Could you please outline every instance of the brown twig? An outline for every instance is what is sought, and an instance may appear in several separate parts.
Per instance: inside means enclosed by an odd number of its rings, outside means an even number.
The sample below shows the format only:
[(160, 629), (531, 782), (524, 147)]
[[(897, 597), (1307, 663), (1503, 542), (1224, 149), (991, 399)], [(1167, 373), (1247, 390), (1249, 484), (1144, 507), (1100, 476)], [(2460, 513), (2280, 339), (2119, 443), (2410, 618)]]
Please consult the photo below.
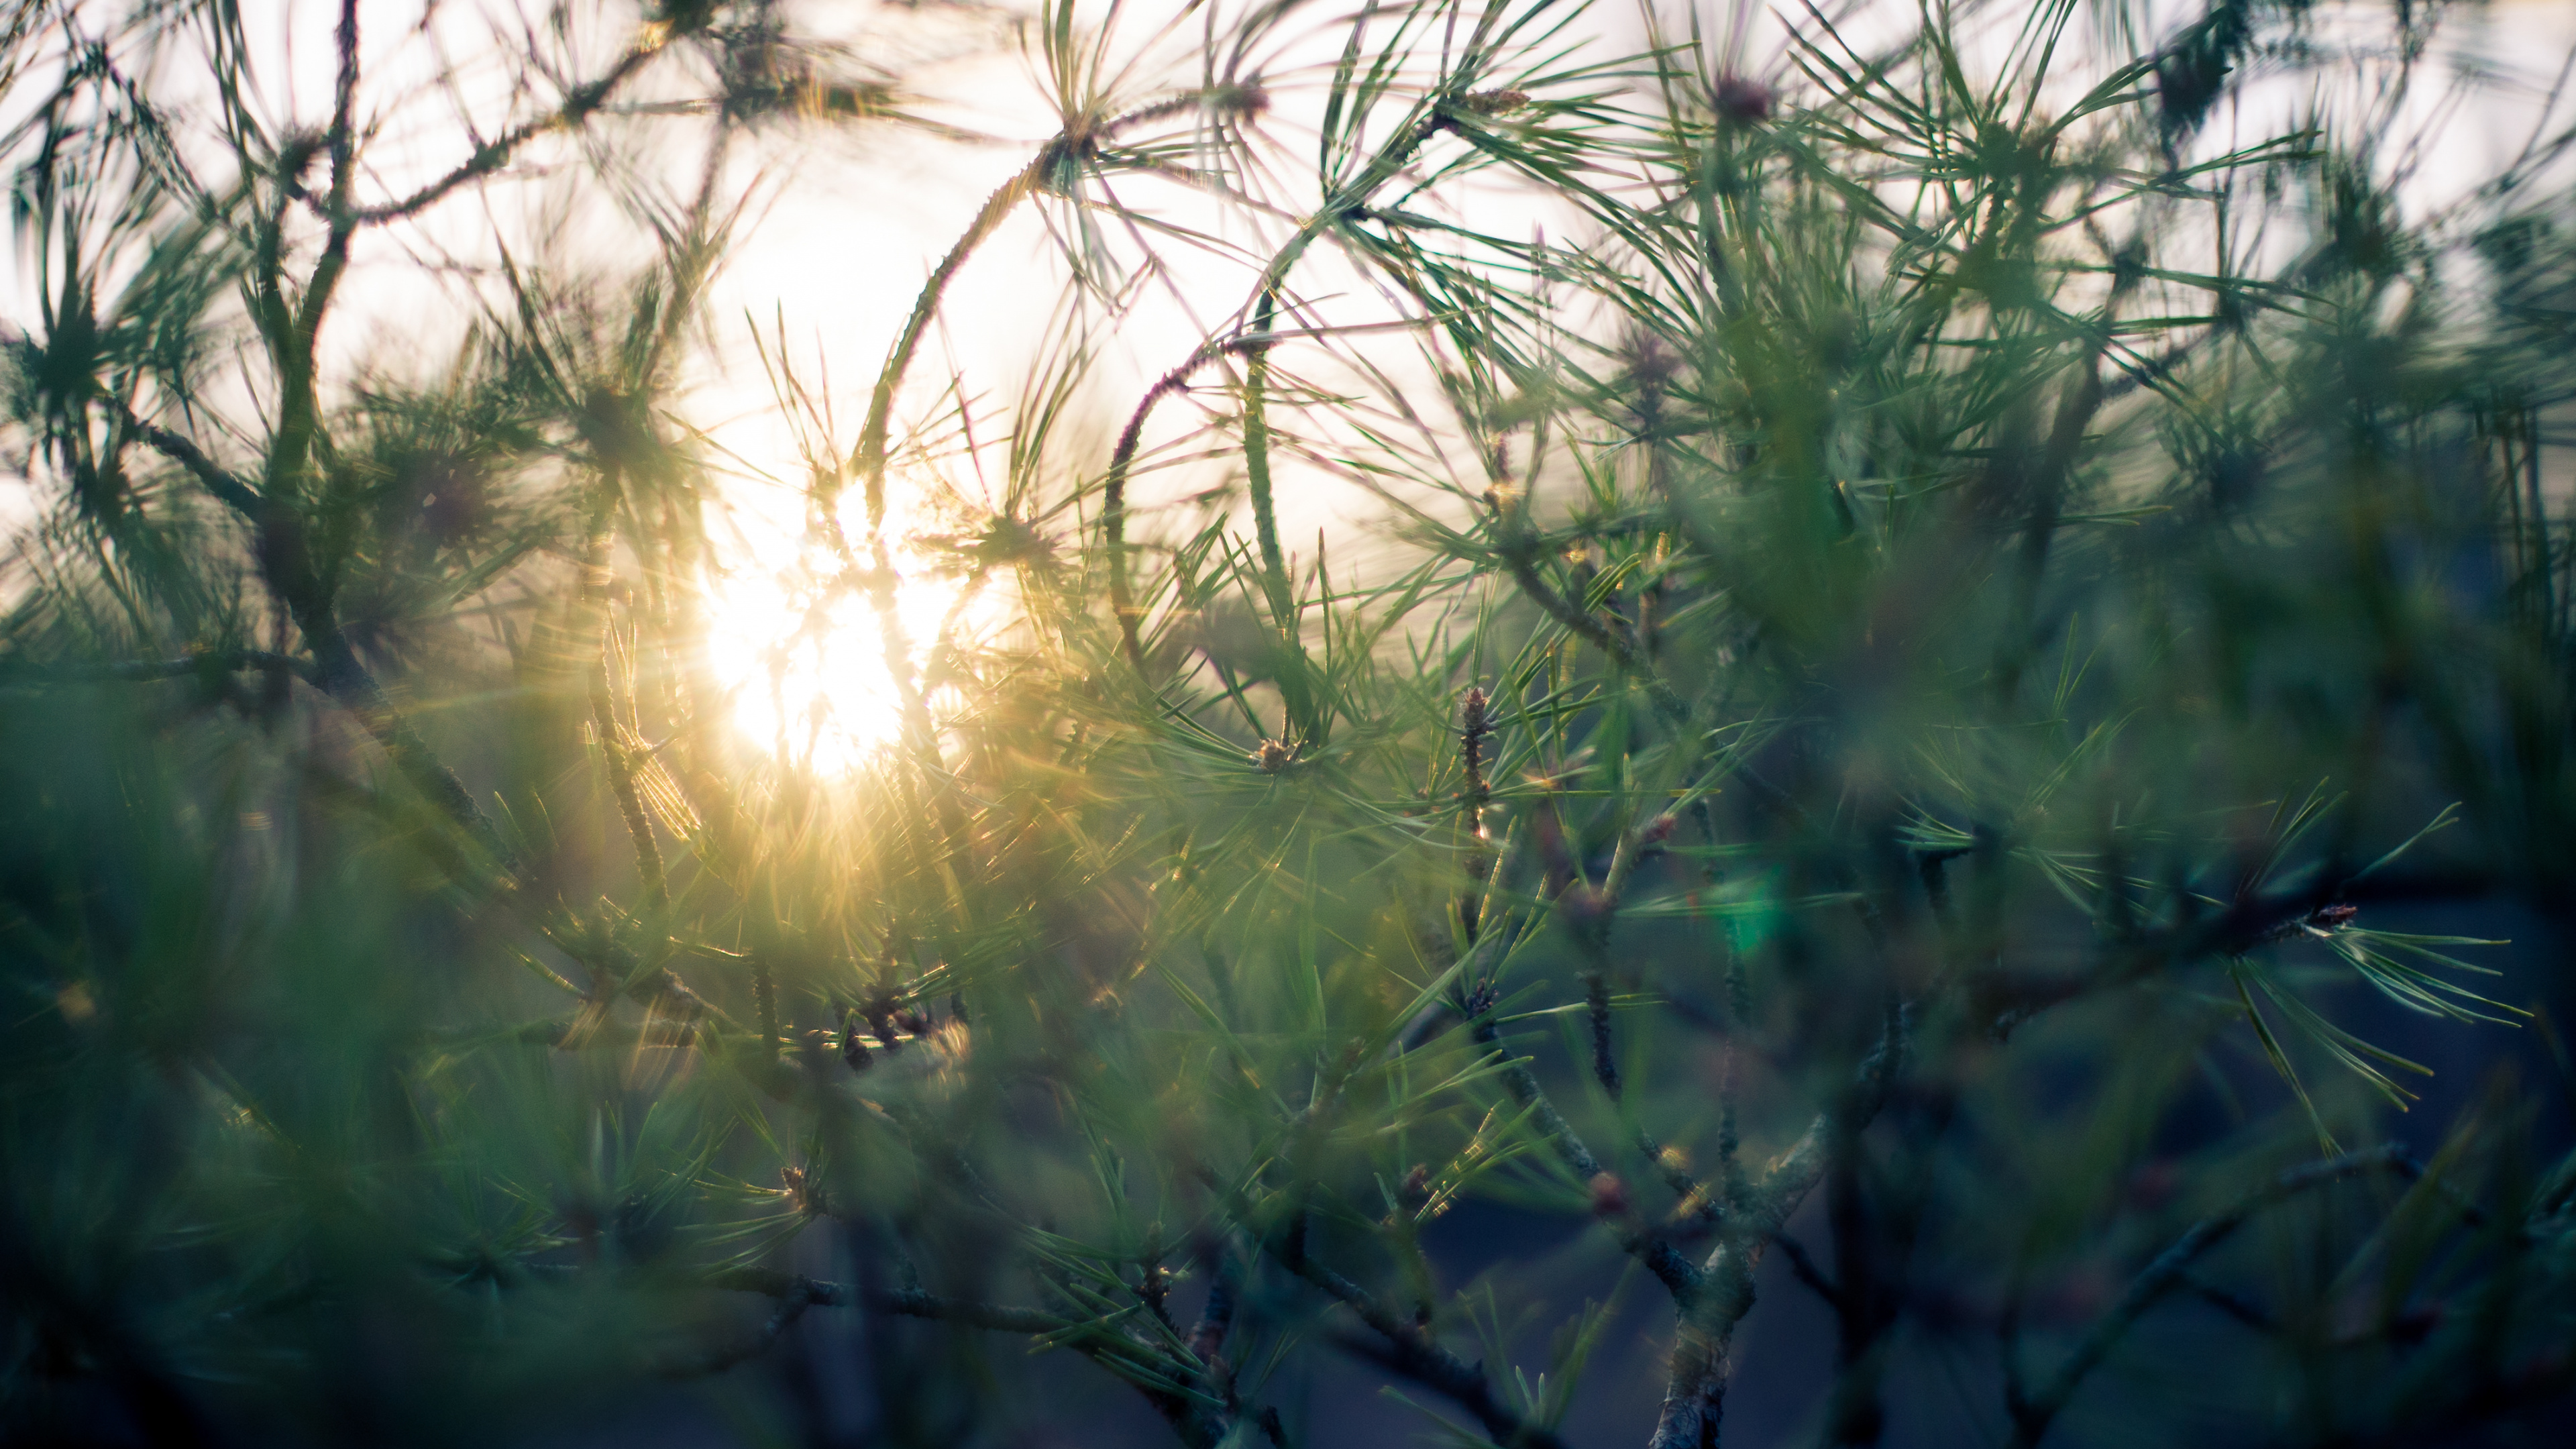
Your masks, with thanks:
[(783, 1300), (800, 1300), (816, 1306), (851, 1307), (960, 1324), (1002, 1332), (1054, 1334), (1079, 1326), (1077, 1321), (1034, 1310), (940, 1296), (916, 1289), (885, 1289), (839, 1284), (769, 1269), (737, 1268), (711, 1274), (708, 1285), (726, 1291), (754, 1293)]
[(263, 508), (259, 494), (237, 475), (213, 461), (188, 438), (139, 417), (124, 400), (101, 388), (93, 395), (122, 428), (183, 467), (220, 501), (253, 523), (262, 516)]

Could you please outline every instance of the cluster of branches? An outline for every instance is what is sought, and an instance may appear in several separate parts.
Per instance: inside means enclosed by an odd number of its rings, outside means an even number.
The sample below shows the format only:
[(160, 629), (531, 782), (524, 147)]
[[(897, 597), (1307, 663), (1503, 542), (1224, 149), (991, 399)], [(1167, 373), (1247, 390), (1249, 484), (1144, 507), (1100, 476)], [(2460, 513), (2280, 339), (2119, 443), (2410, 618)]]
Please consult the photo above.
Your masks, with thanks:
[[(877, 1354), (879, 1431), (950, 1443), (986, 1402), (977, 1333), (1073, 1352), (1129, 1386), (1189, 1445), (1338, 1440), (1355, 1406), (1296, 1402), (1294, 1369), (1320, 1351), (1372, 1368), (1460, 1437), (1558, 1445), (1587, 1385), (1658, 1449), (1714, 1445), (1761, 1265), (1775, 1253), (1833, 1315), (1822, 1438), (1877, 1443), (1909, 1344), (1972, 1327), (2004, 1435), (2039, 1444), (2119, 1355), (2255, 1334), (2311, 1439), (2364, 1443), (2544, 1404), (2570, 1386), (2572, 1159), (2533, 1169), (2523, 1102), (2497, 1094), (2434, 1153), (2371, 1145), (2419, 1067), (2340, 1022), (2343, 983), (2456, 1029), (2530, 1015), (2477, 983), (2479, 942), (2390, 928), (2426, 900), (2564, 913), (2570, 867), (2568, 548), (2545, 462), (2571, 387), (2567, 218), (2517, 208), (2571, 140), (2545, 131), (2452, 212), (2408, 220), (2388, 134), (2438, 14), (2400, 6), (2396, 61), (2327, 55), (2298, 6), (2235, 0), (2106, 60), (2066, 0), (1991, 25), (1939, 13), (1876, 48), (1811, 11), (1772, 66), (1695, 29), (1606, 61), (1548, 4), (1398, 6), (1343, 21), (1316, 77), (1290, 3), (1212, 18), (1180, 73), (1054, 4), (1019, 29), (1057, 120), (929, 270), (846, 438), (785, 354), (763, 352), (805, 456), (807, 631), (863, 605), (899, 717), (894, 743), (842, 776), (743, 736), (708, 650), (725, 466), (682, 391), (711, 285), (751, 214), (737, 161), (797, 125), (956, 133), (768, 3), (663, 6), (598, 45), (586, 11), (555, 16), (568, 67), (425, 180), (378, 191), (371, 33), (341, 0), (326, 119), (272, 115), (235, 7), (20, 8), (8, 73), (54, 85), (10, 140), (42, 314), (11, 346), (14, 417), (52, 512), (21, 539), (0, 698), (12, 787), (0, 928), (11, 987), (0, 1277), (11, 1305), (0, 1413), (66, 1434), (103, 1412), (153, 1438), (214, 1440), (293, 1403), (479, 1382), (498, 1353), (533, 1379), (782, 1381), (817, 1308), (948, 1324), (935, 1365)], [(579, 143), (655, 236), (655, 262), (624, 278), (494, 261), (492, 304), (444, 378), (336, 368), (324, 339), (357, 255)], [(979, 394), (918, 375), (960, 278), (1030, 213), (1065, 247), (1070, 302), (999, 443), (975, 434)], [(1587, 1222), (1586, 1297), (1545, 1364), (1453, 1277), (1452, 1209), (1473, 1200)], [(1146, 369), (1104, 457), (1078, 434), (1099, 347), (1191, 246), (1243, 264), (1223, 321)], [(1405, 549), (1375, 582), (1284, 546), (1281, 493), (1338, 479), (1383, 500)], [(2203, 134), (2246, 76), (2293, 61), (2381, 78), (2371, 99), (2239, 146)], [(904, 468), (1002, 454), (1004, 489), (957, 534), (905, 536)], [(990, 637), (906, 625), (927, 558), (1013, 615)], [(1591, 1359), (1630, 1311), (1628, 1263), (1660, 1294), (1652, 1383)], [(1576, 240), (1504, 237), (1456, 210), (1472, 181), (1571, 221)], [(1231, 472), (1201, 520), (1145, 504), (1155, 466)], [(434, 1352), (352, 1366), (357, 1325), (393, 1308)], [(705, 148), (668, 196), (635, 177), (683, 135)], [(1283, 182), (1273, 134), (1313, 121), (1314, 174)], [(2264, 1290), (2255, 1223), (2302, 1244)], [(155, 94), (177, 54), (204, 62), (204, 94)], [(2150, 1168), (2184, 1180), (2142, 1207), (2122, 1187)], [(2227, 1320), (2145, 1343), (2190, 1302)]]

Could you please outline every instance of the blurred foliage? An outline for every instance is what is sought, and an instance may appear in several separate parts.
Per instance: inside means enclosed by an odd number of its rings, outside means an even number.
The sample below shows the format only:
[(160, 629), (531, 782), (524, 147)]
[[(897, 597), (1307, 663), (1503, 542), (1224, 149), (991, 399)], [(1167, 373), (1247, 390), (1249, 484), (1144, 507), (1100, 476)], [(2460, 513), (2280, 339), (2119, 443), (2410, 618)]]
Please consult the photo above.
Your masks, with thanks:
[[(10, 6), (12, 218), (40, 311), (8, 340), (10, 445), (37, 509), (13, 539), (0, 698), (0, 1420), (11, 1443), (548, 1442), (640, 1406), (690, 1404), (748, 1442), (1011, 1443), (1083, 1427), (1028, 1395), (1024, 1346), (1086, 1358), (1194, 1445), (1355, 1442), (1360, 1405), (1312, 1386), (1383, 1381), (1457, 1442), (1712, 1445), (1769, 1258), (1829, 1309), (1807, 1437), (1876, 1443), (1931, 1365), (1954, 1375), (1988, 1439), (2406, 1443), (2547, 1410), (2576, 1376), (2576, 1170), (2543, 1092), (2498, 1076), (2428, 1135), (2380, 1146), (2445, 1034), (2551, 1033), (2543, 998), (2491, 984), (2511, 922), (2563, 930), (2576, 889), (2565, 458), (2576, 247), (2555, 131), (2435, 207), (2409, 201), (2419, 86), (2450, 7), (2225, 0), (2167, 23), (2106, 3), (1793, 16), (1775, 64), (1671, 11), (1626, 52), (1565, 4), (1193, 9), (1141, 44), (1118, 11), (953, 12), (1024, 52), (1054, 126), (934, 267), (859, 410), (764, 341), (809, 535), (781, 638), (857, 627), (887, 662), (900, 728), (846, 769), (794, 730), (753, 739), (709, 655), (736, 467), (689, 411), (712, 282), (759, 213), (740, 158), (797, 127), (943, 146), (964, 137), (861, 40), (826, 43), (786, 4), (566, 5), (514, 19), (509, 112), (402, 187), (373, 59), (409, 19), (339, 10), (328, 111), (292, 110), (266, 38), (230, 4)], [(445, 362), (340, 341), (356, 268), (439, 270), (429, 225), (503, 186), (606, 197), (633, 232), (594, 255), (493, 244)], [(1008, 408), (915, 365), (985, 243), (1030, 211), (1055, 239), (1066, 294)], [(1332, 477), (1376, 492), (1403, 541), (1358, 568), (1282, 547), (1276, 495)], [(1116, 399), (1119, 325), (1168, 285), (1220, 320)], [(1476, 1218), (1571, 1224), (1577, 1246), (1461, 1270)], [(903, 592), (932, 577), (1006, 605), (996, 628), (907, 626)], [(997, 496), (910, 496), (960, 458), (1000, 470)], [(1466, 197), (1532, 207), (1547, 230), (1480, 229)], [(1171, 469), (1220, 486), (1166, 505)]]

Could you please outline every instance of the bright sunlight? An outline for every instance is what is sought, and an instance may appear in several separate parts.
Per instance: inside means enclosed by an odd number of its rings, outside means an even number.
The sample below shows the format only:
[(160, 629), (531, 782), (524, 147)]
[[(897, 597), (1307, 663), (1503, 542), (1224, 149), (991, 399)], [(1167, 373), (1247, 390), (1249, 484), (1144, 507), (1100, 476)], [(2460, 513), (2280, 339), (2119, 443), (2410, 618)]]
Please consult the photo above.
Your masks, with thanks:
[[(845, 774), (864, 765), (902, 733), (902, 700), (887, 669), (884, 630), (866, 593), (846, 582), (829, 551), (792, 522), (739, 506), (729, 511), (737, 529), (709, 593), (707, 656), (743, 737), (826, 777)], [(888, 537), (902, 580), (896, 592), (896, 616), (917, 662), (938, 642), (976, 634), (999, 618), (991, 597), (970, 598), (963, 580), (935, 569), (932, 557), (905, 541), (927, 521), (905, 506), (907, 489), (889, 495)], [(865, 537), (860, 502), (845, 499), (843, 526), (854, 540)]]

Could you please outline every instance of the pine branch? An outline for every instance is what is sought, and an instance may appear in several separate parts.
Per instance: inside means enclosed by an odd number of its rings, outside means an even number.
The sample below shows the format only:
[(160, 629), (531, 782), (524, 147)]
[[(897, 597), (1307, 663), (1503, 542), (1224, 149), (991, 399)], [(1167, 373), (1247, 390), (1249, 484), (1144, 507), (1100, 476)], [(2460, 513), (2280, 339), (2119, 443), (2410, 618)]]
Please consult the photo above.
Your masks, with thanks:
[(187, 437), (140, 418), (122, 399), (101, 388), (93, 395), (118, 423), (119, 427), (180, 465), (221, 502), (255, 524), (264, 514), (263, 500), (255, 490), (235, 474), (213, 461)]
[(1424, 1328), (1401, 1319), (1361, 1287), (1301, 1253), (1291, 1266), (1299, 1276), (1350, 1308), (1376, 1335), (1375, 1340), (1337, 1334), (1337, 1345), (1400, 1376), (1444, 1395), (1476, 1418), (1496, 1444), (1531, 1449), (1564, 1449), (1563, 1441), (1547, 1428), (1530, 1423), (1498, 1400), (1481, 1365), (1471, 1365), (1437, 1343)]
[(290, 656), (256, 649), (228, 649), (161, 660), (61, 662), (41, 663), (12, 659), (0, 660), (0, 684), (19, 682), (57, 684), (160, 681), (209, 674), (228, 674), (249, 671), (281, 671), (311, 681), (314, 672), (311, 662)]
[(1126, 484), (1146, 424), (1154, 408), (1167, 397), (1184, 390), (1193, 374), (1218, 358), (1266, 349), (1277, 340), (1267, 332), (1212, 340), (1198, 348), (1189, 358), (1160, 377), (1140, 400), (1117, 439), (1103, 484), (1102, 530), (1109, 569), (1109, 586), (1114, 613), (1119, 623), (1123, 648), (1131, 665), (1141, 673), (1145, 666), (1138, 628), (1140, 612), (1133, 603), (1125, 562)]
[(2023, 1392), (2015, 1367), (2018, 1357), (2007, 1349), (2007, 1406), (2014, 1424), (2013, 1449), (2033, 1449), (2090, 1373), (2099, 1366), (2140, 1318), (2167, 1294), (2186, 1285), (2191, 1268), (2260, 1211), (2309, 1190), (2378, 1172), (2387, 1172), (2411, 1182), (2422, 1179), (2426, 1170), (2401, 1145), (2392, 1143), (2288, 1169), (2229, 1208), (2197, 1223), (2150, 1263), (2036, 1392)]
[(1593, 1190), (1599, 1215), (1611, 1227), (1623, 1250), (1635, 1257), (1662, 1283), (1678, 1304), (1687, 1305), (1697, 1298), (1703, 1285), (1701, 1273), (1675, 1247), (1637, 1221), (1625, 1201), (1625, 1192), (1555, 1107), (1523, 1059), (1509, 1054), (1489, 1013), (1478, 1018), (1473, 1031), (1475, 1041), (1502, 1064), (1502, 1078), (1508, 1091), (1529, 1113), (1533, 1122), (1574, 1176)]
[(829, 1307), (862, 1307), (874, 1311), (960, 1324), (994, 1331), (1043, 1335), (1059, 1334), (1080, 1326), (1078, 1321), (1039, 1311), (970, 1300), (948, 1298), (915, 1289), (884, 1289), (840, 1284), (767, 1269), (739, 1268), (720, 1271), (708, 1277), (710, 1287)]
[(1664, 1400), (1648, 1449), (1696, 1449), (1716, 1441), (1735, 1330), (1754, 1302), (1753, 1268), (1824, 1174), (1835, 1134), (1860, 1132), (1877, 1116), (1910, 1049), (1912, 1010), (1893, 1011), (1881, 1039), (1857, 1069), (1843, 1101), (1819, 1114), (1795, 1145), (1777, 1159), (1722, 1222), (1720, 1240), (1700, 1269), (1702, 1291), (1677, 1310), (1677, 1329)]
[(652, 25), (603, 75), (572, 88), (553, 112), (505, 131), (501, 136), (478, 146), (466, 160), (418, 190), (394, 200), (341, 213), (357, 225), (374, 226), (414, 217), (458, 189), (496, 174), (529, 142), (558, 131), (577, 129), (604, 106), (611, 96), (663, 49), (669, 38), (666, 28)]

